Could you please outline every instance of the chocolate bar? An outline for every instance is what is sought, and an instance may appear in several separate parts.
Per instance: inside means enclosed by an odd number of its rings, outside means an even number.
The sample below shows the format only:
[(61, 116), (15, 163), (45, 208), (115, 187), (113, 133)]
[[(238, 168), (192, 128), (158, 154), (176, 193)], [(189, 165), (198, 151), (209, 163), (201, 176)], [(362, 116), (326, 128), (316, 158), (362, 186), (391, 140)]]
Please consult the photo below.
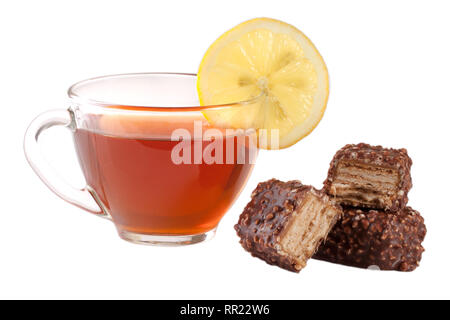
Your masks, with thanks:
[(335, 263), (362, 268), (377, 267), (382, 270), (413, 271), (419, 264), (424, 249), (421, 244), (425, 237), (426, 231), (424, 220), (418, 212), (408, 206), (396, 214), (373, 210), (366, 210), (346, 208), (342, 217), (328, 235), (326, 242), (320, 246), (313, 258)]
[(330, 195), (340, 204), (350, 206), (377, 209), (393, 212), (398, 211), (405, 207), (408, 201), (407, 195), (412, 186), (410, 171), (412, 162), (405, 149), (389, 149), (378, 146), (371, 146), (363, 143), (356, 145), (347, 145), (338, 151), (332, 160), (326, 181), (324, 183), (324, 189)]
[(246, 206), (235, 227), (243, 247), (254, 256), (259, 258), (270, 264), (275, 265), (290, 271), (298, 272), (305, 267), (308, 259), (312, 257), (317, 248), (341, 215), (341, 208), (330, 201), (329, 197), (323, 192), (316, 189), (311, 186), (307, 186), (298, 181), (283, 182), (273, 179), (268, 181), (260, 183), (253, 192), (251, 201)]

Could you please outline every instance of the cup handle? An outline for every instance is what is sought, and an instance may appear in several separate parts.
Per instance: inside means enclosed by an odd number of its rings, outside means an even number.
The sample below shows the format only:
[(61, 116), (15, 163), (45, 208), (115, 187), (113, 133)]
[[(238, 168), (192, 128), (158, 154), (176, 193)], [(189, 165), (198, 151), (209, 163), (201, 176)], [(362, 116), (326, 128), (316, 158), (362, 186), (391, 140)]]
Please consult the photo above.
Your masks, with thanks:
[(85, 187), (81, 189), (74, 188), (63, 180), (45, 159), (40, 149), (38, 142), (40, 134), (45, 130), (54, 126), (63, 126), (71, 130), (75, 129), (75, 123), (71, 110), (57, 109), (55, 110), (50, 110), (41, 114), (32, 121), (25, 134), (24, 143), (24, 149), (26, 158), (32, 168), (38, 176), (46, 185), (51, 191), (64, 200), (74, 205), (100, 217), (110, 219), (110, 217), (101, 207), (95, 199), (95, 196)]

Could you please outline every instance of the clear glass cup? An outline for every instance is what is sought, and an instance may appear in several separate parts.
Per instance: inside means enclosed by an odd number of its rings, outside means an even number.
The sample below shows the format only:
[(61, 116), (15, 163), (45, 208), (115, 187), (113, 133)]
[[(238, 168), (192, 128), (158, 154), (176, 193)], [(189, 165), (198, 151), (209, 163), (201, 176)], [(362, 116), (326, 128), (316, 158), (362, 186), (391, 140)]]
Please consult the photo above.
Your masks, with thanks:
[[(204, 112), (217, 111), (229, 108), (244, 108), (255, 101), (246, 101), (217, 106), (199, 106), (196, 90), (196, 74), (148, 73), (137, 73), (97, 77), (74, 84), (68, 91), (70, 102), (68, 109), (51, 110), (40, 115), (31, 123), (25, 135), (24, 147), (27, 160), (36, 173), (53, 192), (66, 201), (100, 217), (107, 218), (115, 224), (122, 239), (141, 244), (180, 245), (201, 242), (213, 236), (220, 220), (241, 192), (252, 170), (258, 152), (255, 131), (213, 126), (204, 118)], [(66, 184), (48, 164), (40, 151), (38, 143), (41, 132), (53, 126), (63, 126), (72, 132), (78, 159), (86, 181), (86, 187), (80, 190)]]

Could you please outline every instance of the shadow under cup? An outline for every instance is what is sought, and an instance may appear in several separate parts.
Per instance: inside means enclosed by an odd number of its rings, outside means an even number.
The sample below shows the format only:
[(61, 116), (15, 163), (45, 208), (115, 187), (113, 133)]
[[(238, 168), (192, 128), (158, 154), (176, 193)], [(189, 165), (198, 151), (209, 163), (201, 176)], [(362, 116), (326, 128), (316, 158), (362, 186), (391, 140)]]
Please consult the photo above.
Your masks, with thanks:
[[(201, 242), (213, 235), (219, 222), (241, 192), (253, 168), (258, 151), (254, 131), (217, 128), (208, 123), (202, 112), (207, 109), (230, 108), (245, 108), (246, 102), (220, 106), (199, 107), (195, 86), (197, 76), (189, 74), (167, 74), (145, 73), (100, 77), (80, 82), (70, 88), (71, 105), (69, 109), (70, 124), (79, 161), (87, 184), (86, 189), (94, 198), (100, 209), (100, 215), (112, 219), (123, 239), (138, 243), (176, 245)], [(50, 187), (49, 182), (36, 171)]]

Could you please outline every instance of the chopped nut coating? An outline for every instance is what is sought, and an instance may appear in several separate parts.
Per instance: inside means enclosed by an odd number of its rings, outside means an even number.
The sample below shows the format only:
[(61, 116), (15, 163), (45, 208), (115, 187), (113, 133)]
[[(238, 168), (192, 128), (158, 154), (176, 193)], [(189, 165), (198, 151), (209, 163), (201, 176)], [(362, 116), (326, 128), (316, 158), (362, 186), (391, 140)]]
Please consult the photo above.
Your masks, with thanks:
[(378, 146), (371, 146), (363, 143), (356, 145), (347, 145), (338, 151), (331, 162), (327, 178), (324, 183), (324, 190), (340, 204), (349, 206), (376, 209), (382, 210), (394, 213), (404, 208), (408, 201), (407, 195), (412, 186), (410, 171), (412, 162), (405, 149), (389, 149)]
[(269, 263), (291, 271), (298, 272), (305, 266), (307, 261), (314, 253), (319, 245), (326, 236), (341, 214), (341, 208), (331, 202), (326, 194), (310, 186), (306, 186), (297, 181), (284, 182), (273, 179), (268, 181), (260, 183), (254, 191), (251, 200), (246, 206), (235, 227), (243, 247), (253, 255)]
[(421, 244), (425, 237), (426, 231), (424, 220), (418, 212), (409, 207), (395, 214), (374, 210), (366, 210), (346, 208), (342, 218), (330, 232), (325, 243), (320, 246), (314, 258), (325, 261), (363, 268), (376, 266), (383, 270), (412, 271), (419, 265), (424, 249)]

